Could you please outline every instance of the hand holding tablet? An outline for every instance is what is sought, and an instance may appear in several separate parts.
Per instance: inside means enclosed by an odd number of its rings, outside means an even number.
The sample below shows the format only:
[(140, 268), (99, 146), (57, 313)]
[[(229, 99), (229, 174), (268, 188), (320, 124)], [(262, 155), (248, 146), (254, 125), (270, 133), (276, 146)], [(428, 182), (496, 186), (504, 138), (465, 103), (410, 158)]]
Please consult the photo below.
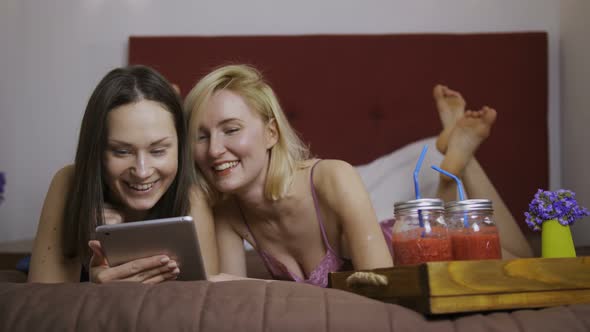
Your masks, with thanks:
[[(177, 264), (179, 269), (178, 280), (206, 280), (206, 274), (200, 251), (196, 230), (191, 216), (178, 217), (132, 222), (110, 225), (101, 225), (96, 228), (96, 239), (100, 241), (102, 249), (111, 268), (137, 259), (140, 264), (157, 264), (160, 263), (152, 258), (159, 255), (165, 255)], [(164, 273), (167, 266), (165, 261), (162, 266), (152, 266), (152, 271)]]
[(102, 249), (101, 243), (97, 240), (92, 240), (88, 243), (93, 252), (89, 266), (89, 281), (96, 283), (105, 283), (117, 281), (125, 281), (138, 282), (146, 284), (154, 284), (170, 280), (176, 280), (180, 271), (176, 262), (165, 255), (160, 255), (137, 259), (117, 266), (109, 266)]

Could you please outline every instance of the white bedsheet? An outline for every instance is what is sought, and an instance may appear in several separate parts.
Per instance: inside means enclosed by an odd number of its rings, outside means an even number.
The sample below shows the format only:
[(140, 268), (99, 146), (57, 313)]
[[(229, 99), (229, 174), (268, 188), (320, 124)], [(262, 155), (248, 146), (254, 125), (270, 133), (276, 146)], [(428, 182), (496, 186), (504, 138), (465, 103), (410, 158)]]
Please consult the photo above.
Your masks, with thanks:
[(412, 143), (379, 158), (367, 164), (356, 167), (369, 193), (379, 221), (393, 218), (393, 206), (394, 202), (411, 200), (415, 198), (413, 175), (414, 169), (424, 145), (428, 145), (428, 151), (423, 162), (419, 177), (419, 186), (422, 199), (436, 197), (439, 173), (430, 168), (431, 165), (440, 165), (443, 157), (436, 149), (435, 145), (436, 137), (431, 137)]

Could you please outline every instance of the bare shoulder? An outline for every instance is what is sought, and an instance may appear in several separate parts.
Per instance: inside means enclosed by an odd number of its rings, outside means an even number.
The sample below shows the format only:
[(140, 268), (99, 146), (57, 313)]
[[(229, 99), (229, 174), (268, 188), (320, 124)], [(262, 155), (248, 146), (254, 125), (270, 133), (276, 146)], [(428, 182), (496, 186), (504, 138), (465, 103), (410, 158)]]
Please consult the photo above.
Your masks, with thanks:
[(63, 167), (55, 173), (55, 174), (52, 181), (52, 185), (55, 184), (59, 184), (68, 185), (72, 183), (74, 178), (75, 166), (72, 164)]
[[(45, 221), (46, 217), (50, 217), (51, 222), (61, 224), (63, 216), (63, 211), (68, 193), (69, 192), (74, 181), (74, 165), (67, 165), (56, 172), (53, 177), (45, 198), (45, 201), (42, 212), (41, 221)], [(57, 214), (57, 219), (52, 217)]]
[(52, 180), (43, 205), (34, 242), (29, 274), (29, 281), (40, 282), (53, 282), (76, 281), (79, 277), (79, 271), (80, 263), (77, 257), (73, 258), (66, 258), (62, 255), (64, 244), (63, 234), (65, 209), (68, 193), (74, 180), (74, 165), (68, 165), (57, 171)]
[[(190, 187), (189, 193), (190, 215), (193, 217), (197, 224), (197, 226), (201, 228), (205, 226), (212, 229), (214, 224), (214, 218), (212, 209), (210, 204), (206, 196), (202, 190), (198, 185), (194, 185)], [(202, 233), (206, 230), (201, 230)]]
[(313, 185), (319, 197), (331, 206), (336, 206), (341, 207), (342, 204), (353, 204), (356, 199), (362, 194), (367, 193), (360, 176), (355, 168), (347, 162), (339, 160), (322, 160), (315, 168), (313, 176)]
[(191, 186), (189, 193), (189, 200), (192, 208), (193, 207), (205, 207), (210, 208), (210, 205), (205, 194), (201, 188), (201, 187), (196, 184)]
[(321, 189), (328, 186), (339, 186), (345, 184), (352, 179), (358, 178), (359, 176), (355, 168), (350, 164), (342, 160), (326, 159), (318, 162), (314, 170), (313, 181), (316, 189)]
[(40, 226), (46, 225), (47, 226), (54, 227), (60, 232), (63, 225), (63, 219), (66, 200), (69, 191), (74, 180), (74, 165), (67, 165), (56, 172), (52, 180), (46, 195), (45, 200), (40, 219)]

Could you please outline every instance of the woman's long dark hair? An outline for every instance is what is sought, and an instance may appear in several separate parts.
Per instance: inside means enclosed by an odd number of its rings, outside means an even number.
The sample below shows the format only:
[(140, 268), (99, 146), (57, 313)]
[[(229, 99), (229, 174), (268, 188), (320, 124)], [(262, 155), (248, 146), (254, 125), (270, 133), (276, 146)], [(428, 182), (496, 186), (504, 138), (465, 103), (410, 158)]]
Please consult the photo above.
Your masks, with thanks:
[(64, 256), (70, 258), (78, 256), (84, 266), (88, 264), (90, 252), (88, 242), (93, 236), (96, 226), (104, 223), (103, 210), (104, 204), (108, 199), (109, 193), (104, 181), (103, 155), (107, 145), (107, 131), (106, 122), (108, 112), (120, 106), (143, 100), (158, 102), (173, 115), (178, 141), (178, 169), (176, 177), (164, 195), (148, 213), (150, 218), (159, 218), (186, 215), (190, 210), (190, 189), (193, 182), (193, 164), (190, 158), (187, 134), (187, 126), (179, 97), (165, 78), (151, 68), (143, 66), (131, 66), (112, 70), (100, 81), (90, 98), (85, 111), (81, 126), (75, 161), (74, 181), (69, 191), (66, 204), (64, 226)]

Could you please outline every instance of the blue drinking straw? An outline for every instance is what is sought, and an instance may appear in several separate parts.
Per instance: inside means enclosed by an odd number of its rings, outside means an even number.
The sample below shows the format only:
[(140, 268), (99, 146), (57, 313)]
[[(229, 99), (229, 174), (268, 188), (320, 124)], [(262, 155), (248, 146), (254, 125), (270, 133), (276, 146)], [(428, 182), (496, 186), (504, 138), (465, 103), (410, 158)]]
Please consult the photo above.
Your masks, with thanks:
[(465, 199), (464, 195), (463, 186), (461, 181), (458, 177), (453, 174), (446, 171), (436, 166), (432, 165), (431, 168), (447, 176), (452, 178), (457, 184), (458, 189), (459, 193), (459, 197), (460, 201)]
[[(444, 170), (436, 166), (432, 165), (431, 168), (451, 178), (456, 182), (459, 194), (459, 198), (461, 201), (466, 199), (465, 198), (462, 182), (457, 176)], [(465, 214), (463, 224), (464, 222), (464, 227), (469, 227), (468, 221)]]
[[(414, 170), (413, 177), (414, 182), (415, 192), (416, 199), (420, 199), (421, 197), (418, 178), (421, 167), (426, 153), (428, 149), (428, 145), (424, 145)], [(422, 210), (418, 210), (419, 224), (422, 229), (424, 226), (423, 217), (421, 211)], [(422, 238), (424, 235), (424, 233), (422, 233)]]
[(414, 182), (415, 192), (416, 199), (420, 199), (421, 197), (419, 186), (418, 177), (424, 158), (426, 153), (428, 149), (428, 145), (424, 145), (421, 153), (414, 170), (413, 177)]

